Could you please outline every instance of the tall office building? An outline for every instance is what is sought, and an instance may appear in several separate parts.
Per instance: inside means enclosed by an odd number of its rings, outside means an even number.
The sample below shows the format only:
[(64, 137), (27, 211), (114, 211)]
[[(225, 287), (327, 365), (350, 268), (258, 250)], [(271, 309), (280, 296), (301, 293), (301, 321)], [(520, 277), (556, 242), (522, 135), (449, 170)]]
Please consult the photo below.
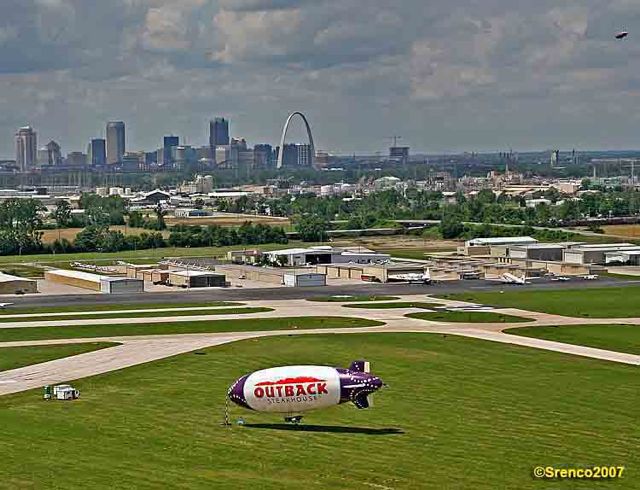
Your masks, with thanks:
[(162, 154), (163, 156), (161, 164), (165, 165), (171, 165), (173, 162), (174, 164), (172, 156), (174, 154), (172, 149), (179, 146), (179, 137), (171, 135), (172, 136), (164, 136), (163, 141), (163, 152)]
[(88, 145), (87, 156), (88, 163), (93, 166), (98, 165), (106, 165), (106, 143), (104, 139), (96, 139), (92, 139)]
[(125, 124), (121, 121), (117, 121), (115, 122), (108, 122), (106, 130), (106, 148), (107, 164), (116, 164), (121, 162), (125, 152)]
[(217, 146), (224, 146), (230, 144), (229, 127), (229, 121), (224, 118), (216, 118), (212, 121), (210, 121), (210, 134), (209, 136), (210, 146), (213, 150)]
[(47, 144), (45, 148), (47, 153), (47, 165), (52, 166), (62, 165), (62, 154), (60, 145), (56, 142), (52, 140)]
[(16, 161), (19, 171), (24, 172), (29, 170), (35, 166), (37, 162), (37, 134), (30, 126), (26, 126), (19, 129), (16, 135)]
[(285, 144), (282, 150), (278, 146), (275, 153), (279, 154), (280, 151), (283, 151), (283, 166), (290, 167), (298, 166), (303, 167), (311, 166), (313, 161), (313, 150), (311, 145), (307, 144)]

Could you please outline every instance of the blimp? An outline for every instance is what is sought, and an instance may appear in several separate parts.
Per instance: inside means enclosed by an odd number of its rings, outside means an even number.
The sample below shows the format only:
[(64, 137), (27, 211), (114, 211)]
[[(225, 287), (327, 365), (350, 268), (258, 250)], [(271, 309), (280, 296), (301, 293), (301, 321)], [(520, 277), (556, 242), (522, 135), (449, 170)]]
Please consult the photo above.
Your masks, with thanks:
[(379, 377), (370, 373), (370, 362), (362, 360), (352, 362), (348, 368), (338, 368), (326, 366), (308, 365), (284, 366), (265, 369), (246, 374), (235, 381), (229, 388), (227, 396), (235, 404), (252, 411), (284, 414), (284, 421), (291, 423), (300, 423), (303, 413), (350, 402), (360, 409), (368, 409), (371, 405), (371, 395), (386, 385)]

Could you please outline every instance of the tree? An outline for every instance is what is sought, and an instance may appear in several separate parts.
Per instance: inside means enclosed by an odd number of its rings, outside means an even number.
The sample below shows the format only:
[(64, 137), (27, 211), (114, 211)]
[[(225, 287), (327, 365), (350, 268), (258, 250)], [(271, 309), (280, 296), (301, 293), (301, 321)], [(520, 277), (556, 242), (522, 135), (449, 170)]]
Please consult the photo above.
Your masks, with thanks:
[(326, 219), (316, 215), (305, 215), (296, 219), (296, 228), (302, 241), (308, 242), (317, 241), (325, 241), (328, 237), (327, 232), (329, 228), (329, 223)]
[(166, 214), (166, 211), (162, 209), (162, 204), (158, 203), (155, 208), (156, 220), (156, 229), (158, 230), (162, 230), (166, 229), (166, 223), (164, 218)]
[(68, 227), (71, 221), (71, 207), (68, 201), (62, 199), (55, 202), (56, 208), (54, 212), (53, 211), (53, 216), (56, 222), (56, 226), (59, 228), (64, 228)]

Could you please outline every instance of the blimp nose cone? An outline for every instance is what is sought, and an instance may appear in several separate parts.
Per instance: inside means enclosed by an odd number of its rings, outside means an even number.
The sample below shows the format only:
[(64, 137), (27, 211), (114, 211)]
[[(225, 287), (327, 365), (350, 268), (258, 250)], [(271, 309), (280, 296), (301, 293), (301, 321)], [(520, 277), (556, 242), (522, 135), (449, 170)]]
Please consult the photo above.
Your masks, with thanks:
[(245, 398), (244, 393), (244, 387), (246, 380), (248, 376), (245, 375), (234, 382), (229, 388), (227, 395), (230, 400), (240, 406), (247, 408), (249, 407)]

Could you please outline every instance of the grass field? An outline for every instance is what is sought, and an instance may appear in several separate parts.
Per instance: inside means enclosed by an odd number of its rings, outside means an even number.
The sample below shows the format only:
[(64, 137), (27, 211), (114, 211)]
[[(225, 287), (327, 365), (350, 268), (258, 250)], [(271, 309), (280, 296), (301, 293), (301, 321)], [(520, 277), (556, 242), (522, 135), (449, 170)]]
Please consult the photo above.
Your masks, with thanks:
[(394, 302), (392, 303), (367, 303), (347, 304), (343, 306), (349, 308), (374, 309), (388, 309), (411, 308), (416, 308), (429, 309), (443, 305), (435, 303), (419, 302)]
[(640, 238), (640, 225), (634, 224), (636, 225), (612, 225), (602, 226), (602, 227), (606, 234), (613, 235), (628, 237), (633, 238)]
[[(124, 314), (127, 318), (144, 318), (167, 317), (173, 317), (203, 315), (220, 315), (260, 313), (273, 311), (273, 308), (261, 307), (242, 307), (238, 308), (224, 308), (212, 310), (197, 310), (181, 311), (128, 313)], [(25, 322), (50, 321), (85, 320), (111, 318), (118, 318), (118, 315), (111, 313), (97, 313), (89, 315), (76, 315), (58, 316), (50, 314), (46, 316), (36, 317), (27, 317), (9, 318), (3, 319), (0, 315), (0, 328), (2, 323)]]
[(47, 361), (93, 351), (117, 345), (113, 343), (87, 343), (83, 344), (53, 345), (39, 346), (17, 347), (0, 348), (0, 372)]
[(6, 328), (0, 328), (0, 342), (36, 340), (55, 339), (90, 338), (116, 336), (151, 335), (206, 333), (246, 331), (259, 331), (303, 329), (343, 328), (370, 327), (384, 325), (379, 322), (371, 320), (336, 316), (334, 317), (259, 318), (190, 322), (172, 322), (141, 324), (124, 324), (52, 327)]
[(640, 317), (640, 287), (634, 286), (621, 288), (596, 288), (551, 290), (539, 291), (530, 290), (518, 291), (506, 291), (502, 294), (498, 293), (463, 293), (442, 295), (443, 298), (493, 305), (503, 307), (510, 307), (574, 317), (613, 318)]
[(633, 354), (640, 355), (640, 326), (634, 325), (564, 325), (562, 326), (530, 327), (507, 329), (505, 333), (549, 340), (572, 344), (580, 345)]
[(126, 304), (126, 298), (123, 298), (123, 303), (114, 304), (81, 305), (75, 306), (71, 305), (56, 307), (26, 307), (12, 306), (4, 310), (0, 310), (0, 316), (12, 314), (43, 313), (84, 312), (96, 312), (109, 311), (132, 310), (154, 309), (171, 308), (182, 308), (213, 307), (222, 307), (243, 306), (243, 303), (219, 301), (203, 302), (169, 303), (171, 304), (159, 303), (140, 303)]
[[(60, 238), (61, 239), (66, 239), (70, 241), (75, 240), (77, 234), (85, 228), (65, 228), (63, 229), (51, 229), (43, 230), (42, 240), (44, 244), (49, 244)], [(158, 230), (151, 230), (143, 228), (134, 228), (122, 225), (113, 225), (108, 228), (114, 231), (118, 231), (127, 235), (139, 235), (143, 233), (158, 233)], [(164, 238), (168, 238), (170, 234), (170, 230), (159, 231), (163, 236)]]
[(464, 323), (504, 323), (527, 322), (532, 320), (525, 318), (491, 312), (441, 311), (443, 312), (427, 312), (411, 313), (404, 316), (411, 318), (441, 322)]
[[(93, 252), (65, 254), (43, 254), (15, 256), (0, 256), (0, 264), (29, 263), (42, 263), (78, 261), (109, 262), (120, 260), (127, 261), (131, 259), (136, 260), (144, 259), (143, 262), (151, 262), (170, 257), (217, 257), (225, 255), (228, 251), (246, 248), (250, 246), (235, 245), (226, 247), (196, 247), (192, 248), (174, 247), (105, 253)], [(262, 244), (258, 246), (251, 246), (251, 248), (257, 247), (263, 250), (275, 250), (281, 248), (313, 245), (313, 243), (306, 243), (291, 240), (287, 245), (279, 244)]]
[[(1, 487), (113, 488), (294, 489), (410, 489), (433, 488), (470, 489), (635, 489), (640, 483), (639, 377), (634, 367), (476, 340), (423, 334), (379, 334), (371, 335), (320, 335), (252, 340), (204, 350), (205, 355), (187, 354), (74, 382), (83, 397), (74, 403), (41, 402), (39, 390), (0, 398), (0, 443), (4, 449), (0, 465)], [(276, 365), (308, 363), (347, 366), (352, 359), (372, 360), (372, 370), (391, 386), (377, 395), (375, 408), (357, 411), (351, 404), (308, 414), (301, 427), (283, 426), (280, 417), (231, 408), (231, 418), (245, 417), (246, 426), (221, 427), (226, 389), (238, 377), (253, 370)], [(598, 464), (627, 466), (622, 480), (598, 482), (583, 481), (541, 482), (531, 477), (535, 465), (592, 465)]]
[(389, 296), (361, 295), (362, 296), (342, 295), (337, 295), (333, 296), (324, 296), (306, 299), (309, 301), (320, 302), (336, 302), (340, 303), (345, 302), (345, 303), (352, 302), (365, 302), (384, 301), (388, 301), (400, 299), (399, 297)]

